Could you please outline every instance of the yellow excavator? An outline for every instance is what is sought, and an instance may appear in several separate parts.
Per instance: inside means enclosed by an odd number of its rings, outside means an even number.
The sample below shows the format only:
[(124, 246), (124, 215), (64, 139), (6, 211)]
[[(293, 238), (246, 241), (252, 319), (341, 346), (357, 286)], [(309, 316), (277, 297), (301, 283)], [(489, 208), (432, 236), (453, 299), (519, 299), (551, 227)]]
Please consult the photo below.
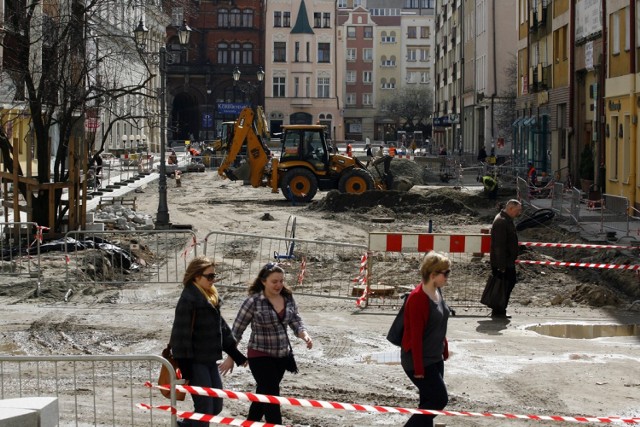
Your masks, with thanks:
[[(296, 202), (310, 202), (319, 190), (337, 189), (342, 192), (359, 194), (368, 190), (385, 189), (392, 180), (389, 168), (390, 159), (380, 159), (379, 164), (384, 164), (385, 171), (378, 174), (383, 178), (377, 183), (364, 164), (356, 158), (332, 153), (326, 138), (326, 127), (321, 125), (284, 125), (281, 140), (281, 150), (279, 160), (273, 157), (267, 145), (269, 130), (264, 112), (259, 106), (255, 112), (251, 107), (246, 107), (240, 112), (234, 128), (234, 136), (228, 147), (228, 153), (218, 169), (218, 174), (231, 180), (242, 179), (249, 182), (254, 187), (271, 187), (274, 194), (281, 190), (286, 199)], [(240, 151), (246, 143), (247, 162), (237, 167), (232, 167)]]

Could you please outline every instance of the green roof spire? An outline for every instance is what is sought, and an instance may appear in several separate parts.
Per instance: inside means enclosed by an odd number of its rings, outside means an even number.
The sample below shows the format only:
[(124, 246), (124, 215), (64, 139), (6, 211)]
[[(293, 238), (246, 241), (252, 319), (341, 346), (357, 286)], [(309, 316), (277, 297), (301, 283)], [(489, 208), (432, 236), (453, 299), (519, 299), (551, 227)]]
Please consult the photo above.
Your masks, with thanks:
[(314, 34), (309, 22), (307, 14), (306, 6), (304, 0), (302, 0), (300, 6), (296, 22), (294, 26), (291, 31), (291, 34)]

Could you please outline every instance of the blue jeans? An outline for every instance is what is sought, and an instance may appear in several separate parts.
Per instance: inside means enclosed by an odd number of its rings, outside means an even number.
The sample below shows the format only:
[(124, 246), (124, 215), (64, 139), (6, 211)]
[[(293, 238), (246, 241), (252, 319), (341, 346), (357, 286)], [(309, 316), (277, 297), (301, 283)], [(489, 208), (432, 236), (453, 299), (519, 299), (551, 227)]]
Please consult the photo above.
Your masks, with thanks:
[[(218, 368), (217, 363), (209, 364), (205, 364), (193, 363), (192, 368), (192, 376), (188, 385), (212, 388), (222, 389), (222, 382)], [(211, 415), (217, 415), (222, 411), (223, 403), (222, 398), (214, 398), (206, 396), (192, 395), (194, 403), (194, 412)], [(180, 426), (199, 427), (207, 427), (211, 424), (208, 422), (201, 422), (193, 420), (185, 420), (180, 423)]]
[[(414, 384), (418, 387), (419, 393), (419, 409), (425, 409), (442, 410), (448, 404), (448, 396), (446, 386), (443, 379), (444, 371), (444, 361), (441, 361), (424, 367), (425, 373), (423, 378), (414, 378), (414, 371), (405, 371), (406, 374)], [(436, 415), (421, 415), (416, 414), (411, 416), (404, 427), (433, 427), (433, 420)]]

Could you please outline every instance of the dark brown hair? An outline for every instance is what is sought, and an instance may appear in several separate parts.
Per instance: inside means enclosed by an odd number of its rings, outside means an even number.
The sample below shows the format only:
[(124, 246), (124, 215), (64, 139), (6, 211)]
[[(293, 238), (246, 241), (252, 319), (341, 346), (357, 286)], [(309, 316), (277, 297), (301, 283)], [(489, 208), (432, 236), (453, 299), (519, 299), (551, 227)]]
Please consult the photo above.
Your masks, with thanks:
[[(250, 295), (262, 292), (265, 288), (263, 281), (264, 281), (273, 273), (280, 273), (285, 274), (285, 270), (277, 263), (270, 262), (263, 266), (258, 274), (258, 275), (251, 285), (249, 286), (248, 291)], [(285, 284), (281, 292), (285, 296), (292, 296), (292, 290)]]

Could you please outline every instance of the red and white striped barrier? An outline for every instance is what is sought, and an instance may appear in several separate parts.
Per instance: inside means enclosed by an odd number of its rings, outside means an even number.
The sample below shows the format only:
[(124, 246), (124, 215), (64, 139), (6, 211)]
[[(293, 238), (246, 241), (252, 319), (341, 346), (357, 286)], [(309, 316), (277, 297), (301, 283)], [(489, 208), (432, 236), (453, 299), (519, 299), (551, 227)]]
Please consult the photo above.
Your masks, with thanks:
[(394, 157), (403, 159), (414, 160), (415, 158), (415, 156), (413, 155), (408, 155), (398, 154)]
[(351, 281), (357, 282), (364, 286), (363, 292), (361, 296), (356, 300), (356, 306), (359, 307), (365, 302), (368, 295), (369, 288), (367, 285), (367, 278), (368, 268), (367, 270), (368, 262), (368, 252), (365, 252), (361, 258), (359, 272), (358, 276)]
[(456, 253), (489, 253), (491, 240), (490, 235), (484, 234), (462, 234), (458, 235), (446, 234), (422, 233), (399, 233), (373, 232), (369, 234), (369, 250), (374, 251), (394, 252), (425, 253), (433, 250), (441, 252)]
[[(176, 390), (198, 395), (222, 398), (236, 399), (243, 401), (268, 403), (282, 405), (324, 409), (384, 413), (418, 414), (472, 417), (489, 417), (507, 419), (521, 419), (541, 421), (559, 421), (579, 423), (603, 423), (610, 424), (614, 423), (632, 425), (640, 424), (640, 418), (628, 418), (615, 416), (607, 417), (542, 415), (525, 415), (493, 413), (484, 413), (464, 411), (453, 411), (418, 409), (372, 405), (333, 402), (295, 398), (239, 392), (211, 388), (177, 385)], [(144, 386), (167, 389), (169, 387), (153, 385), (147, 381)]]
[(550, 266), (571, 267), (586, 268), (590, 268), (618, 270), (640, 271), (640, 265), (620, 264), (594, 263), (566, 262), (544, 261), (522, 260), (516, 260), (516, 263), (521, 264), (541, 265)]
[(303, 256), (301, 262), (300, 266), (300, 270), (297, 279), (297, 283), (299, 286), (302, 285), (304, 279), (306, 275), (306, 257)]
[(185, 411), (180, 411), (168, 405), (150, 405), (142, 403), (138, 403), (136, 406), (141, 409), (147, 410), (156, 409), (172, 413), (182, 418), (219, 424), (231, 425), (247, 427), (288, 427), (283, 425), (245, 420), (240, 420), (232, 418), (211, 415)]
[(613, 245), (593, 244), (567, 243), (556, 243), (534, 242), (520, 242), (519, 244), (522, 246), (535, 247), (541, 247), (564, 248), (575, 248), (598, 249), (638, 249), (638, 246)]

